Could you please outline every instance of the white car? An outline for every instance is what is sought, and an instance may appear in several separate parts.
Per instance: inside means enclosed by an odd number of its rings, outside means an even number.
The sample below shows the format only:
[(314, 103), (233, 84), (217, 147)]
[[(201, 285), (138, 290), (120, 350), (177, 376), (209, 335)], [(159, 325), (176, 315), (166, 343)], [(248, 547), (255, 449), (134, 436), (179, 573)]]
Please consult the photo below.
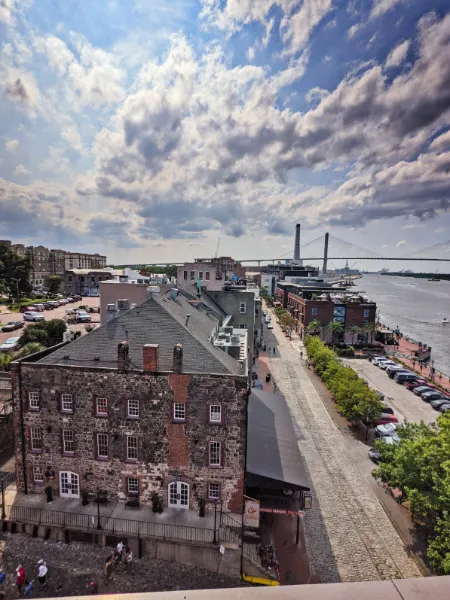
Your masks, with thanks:
[(41, 321), (45, 320), (45, 316), (37, 312), (25, 312), (24, 311), (23, 316), (24, 321)]
[(12, 351), (16, 349), (17, 350), (19, 337), (11, 337), (6, 340), (0, 346), (0, 351)]
[(372, 364), (379, 366), (380, 363), (383, 362), (389, 361), (390, 359), (386, 357), (377, 357), (379, 358), (375, 358), (372, 360)]
[(268, 322), (267, 325), (267, 329), (273, 329), (273, 326), (271, 322)]
[(398, 426), (394, 423), (388, 423), (384, 425), (379, 425), (376, 427), (375, 434), (378, 437), (392, 436), (396, 431), (397, 427)]
[(391, 366), (395, 366), (399, 363), (394, 362), (396, 361), (387, 360), (379, 363), (378, 365), (381, 369), (385, 370), (389, 367)]

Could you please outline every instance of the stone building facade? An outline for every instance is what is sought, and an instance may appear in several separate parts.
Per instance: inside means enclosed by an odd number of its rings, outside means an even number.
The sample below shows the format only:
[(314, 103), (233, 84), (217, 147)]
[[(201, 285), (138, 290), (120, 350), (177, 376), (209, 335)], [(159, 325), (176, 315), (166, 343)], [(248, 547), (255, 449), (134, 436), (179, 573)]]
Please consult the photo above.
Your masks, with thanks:
[(160, 372), (158, 344), (146, 344), (143, 348), (143, 370), (137, 369), (130, 364), (127, 341), (118, 345), (117, 368), (53, 365), (38, 362), (39, 356), (12, 363), (17, 487), (22, 492), (42, 493), (49, 484), (56, 494), (68, 498), (79, 498), (83, 489), (94, 494), (99, 489), (107, 492), (109, 498), (119, 500), (138, 497), (141, 503), (150, 505), (153, 492), (162, 496), (165, 507), (198, 509), (200, 499), (221, 503), (224, 511), (241, 512), (245, 462), (246, 418), (248, 391), (246, 375), (222, 374), (214, 375), (183, 372), (183, 348), (179, 344), (173, 349), (173, 372)]

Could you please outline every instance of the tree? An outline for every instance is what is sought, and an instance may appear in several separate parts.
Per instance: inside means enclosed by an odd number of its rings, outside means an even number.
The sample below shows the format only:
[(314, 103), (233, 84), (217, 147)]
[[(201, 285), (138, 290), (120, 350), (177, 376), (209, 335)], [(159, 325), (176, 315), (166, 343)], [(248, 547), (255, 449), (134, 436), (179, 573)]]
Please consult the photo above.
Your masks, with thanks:
[(32, 289), (30, 282), (31, 263), (28, 257), (21, 257), (10, 250), (9, 246), (0, 243), (0, 279), (3, 291), (13, 298), (17, 298), (17, 295), (29, 294)]
[(42, 321), (25, 328), (19, 340), (19, 345), (24, 346), (30, 343), (36, 342), (46, 347), (50, 347), (63, 341), (63, 335), (67, 328), (66, 323), (60, 319), (53, 319), (49, 321)]
[(45, 287), (47, 287), (49, 291), (49, 293), (53, 294), (57, 294), (60, 290), (62, 281), (63, 281), (61, 276), (57, 275), (50, 275), (45, 278)]
[(349, 332), (351, 333), (352, 337), (352, 345), (354, 345), (354, 341), (355, 335), (359, 335), (362, 331), (362, 329), (358, 326), (354, 325), (349, 328)]
[(6, 371), (8, 366), (12, 359), (12, 355), (8, 352), (1, 352), (0, 355), (0, 370), (5, 371)]
[(332, 338), (332, 342), (334, 343), (336, 339), (337, 335), (344, 331), (344, 326), (341, 322), (334, 320), (327, 325), (327, 329), (331, 332)]
[(437, 520), (434, 531), (434, 536), (429, 545), (427, 553), (433, 568), (442, 573), (447, 575), (450, 574), (450, 517), (447, 511), (443, 515), (443, 517)]
[(319, 336), (322, 328), (322, 324), (319, 320), (315, 319), (316, 320), (313, 320), (308, 324), (306, 328), (308, 333), (315, 334), (319, 333)]
[(31, 342), (27, 344), (16, 354), (15, 358), (22, 358), (41, 351), (45, 349), (45, 347), (37, 342)]
[(376, 331), (376, 325), (373, 323), (366, 323), (368, 324), (364, 325), (363, 330), (369, 334), (370, 343), (372, 344), (375, 331)]

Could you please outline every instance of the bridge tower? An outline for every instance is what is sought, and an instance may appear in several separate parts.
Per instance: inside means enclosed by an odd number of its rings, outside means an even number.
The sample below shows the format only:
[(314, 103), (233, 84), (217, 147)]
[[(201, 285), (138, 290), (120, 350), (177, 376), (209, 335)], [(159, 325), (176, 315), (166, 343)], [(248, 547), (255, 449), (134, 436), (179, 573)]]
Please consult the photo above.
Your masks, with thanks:
[(322, 270), (323, 274), (326, 274), (327, 270), (328, 252), (329, 238), (329, 234), (327, 231), (325, 234), (324, 251), (323, 262), (323, 266)]

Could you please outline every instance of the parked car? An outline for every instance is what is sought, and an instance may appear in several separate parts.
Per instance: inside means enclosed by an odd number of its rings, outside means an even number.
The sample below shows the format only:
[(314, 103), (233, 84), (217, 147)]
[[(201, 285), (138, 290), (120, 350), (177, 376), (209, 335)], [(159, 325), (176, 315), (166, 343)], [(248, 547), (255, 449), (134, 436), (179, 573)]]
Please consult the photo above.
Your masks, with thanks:
[[(436, 392), (436, 390), (428, 387), (429, 386), (423, 386), (422, 389), (417, 388), (414, 391), (418, 396), (422, 397), (422, 395), (428, 392)], [(420, 390), (417, 393), (416, 392), (416, 390)]]
[(69, 303), (74, 302), (74, 298), (70, 297), (66, 298), (66, 299)]
[(384, 403), (383, 404), (383, 413), (386, 414), (394, 414), (394, 409), (388, 405)]
[(34, 311), (38, 312), (42, 312), (46, 309), (45, 308), (43, 303), (37, 303), (32, 305)]
[(45, 319), (43, 315), (38, 312), (34, 312), (29, 311), (31, 312), (24, 312), (23, 317), (24, 321), (44, 321)]
[(414, 381), (405, 381), (404, 386), (411, 391), (417, 387), (425, 385), (427, 383), (425, 379), (423, 378), (416, 378), (416, 380)]
[(372, 362), (377, 359), (383, 358), (383, 356), (381, 355), (369, 355), (368, 358), (369, 362)]
[(391, 366), (386, 369), (386, 372), (391, 379), (393, 379), (395, 374), (398, 373), (410, 373), (408, 374), (412, 373), (404, 367), (396, 366)]
[[(425, 402), (430, 402), (434, 400), (437, 400), (443, 397), (441, 393), (437, 391), (429, 391), (431, 392), (426, 392), (421, 395), (422, 400), (427, 401)], [(447, 400), (450, 402), (450, 399)]]
[(450, 400), (449, 403), (443, 404), (439, 406), (438, 410), (442, 413), (446, 412), (450, 410)]
[(390, 359), (384, 356), (380, 356), (382, 357), (373, 357), (372, 360), (372, 364), (379, 366), (379, 363), (382, 362), (389, 361)]
[(25, 324), (21, 321), (11, 321), (2, 327), (2, 331), (5, 332), (9, 332), (14, 331), (23, 327), (24, 325)]
[(396, 432), (397, 426), (397, 424), (395, 423), (390, 422), (383, 425), (378, 425), (375, 429), (375, 433), (376, 437), (380, 437), (389, 436)]
[(80, 301), (82, 300), (82, 296), (80, 295), (74, 295), (73, 297), (74, 301)]
[(433, 409), (434, 408), (435, 410), (439, 410), (439, 407), (450, 402), (450, 398), (446, 397), (441, 397), (441, 398), (434, 400), (433, 399), (430, 403)]
[(375, 425), (383, 425), (389, 423), (398, 423), (398, 419), (393, 415), (385, 413), (382, 413), (379, 418), (375, 421)]
[(385, 361), (380, 361), (379, 360), (378, 365), (381, 369), (385, 370), (390, 366), (398, 366), (398, 363), (394, 362), (396, 361), (388, 360), (383, 360)]
[(370, 460), (376, 464), (381, 460), (381, 453), (375, 448), (370, 448), (368, 452), (368, 457), (369, 455)]
[(271, 322), (268, 322), (267, 325), (267, 329), (273, 329), (273, 326)]
[(22, 306), (20, 309), (20, 313), (23, 313), (33, 311), (33, 308), (30, 306)]
[(48, 304), (52, 306), (51, 307), (52, 309), (60, 307), (59, 306), (59, 301), (57, 300), (52, 300), (54, 301), (49, 301)]
[(53, 306), (51, 302), (48, 301), (43, 303), (45, 311), (46, 310), (52, 310), (53, 308)]
[(17, 349), (18, 345), (19, 337), (11, 337), (4, 341), (0, 346), (0, 351), (4, 352), (7, 351), (12, 351), (16, 349)]
[(394, 374), (394, 380), (399, 384), (403, 384), (408, 381), (411, 382), (415, 381), (417, 376), (413, 373), (408, 373), (398, 372)]
[(77, 312), (76, 315), (76, 321), (80, 323), (86, 322), (90, 322), (91, 321), (91, 317), (85, 312)]

